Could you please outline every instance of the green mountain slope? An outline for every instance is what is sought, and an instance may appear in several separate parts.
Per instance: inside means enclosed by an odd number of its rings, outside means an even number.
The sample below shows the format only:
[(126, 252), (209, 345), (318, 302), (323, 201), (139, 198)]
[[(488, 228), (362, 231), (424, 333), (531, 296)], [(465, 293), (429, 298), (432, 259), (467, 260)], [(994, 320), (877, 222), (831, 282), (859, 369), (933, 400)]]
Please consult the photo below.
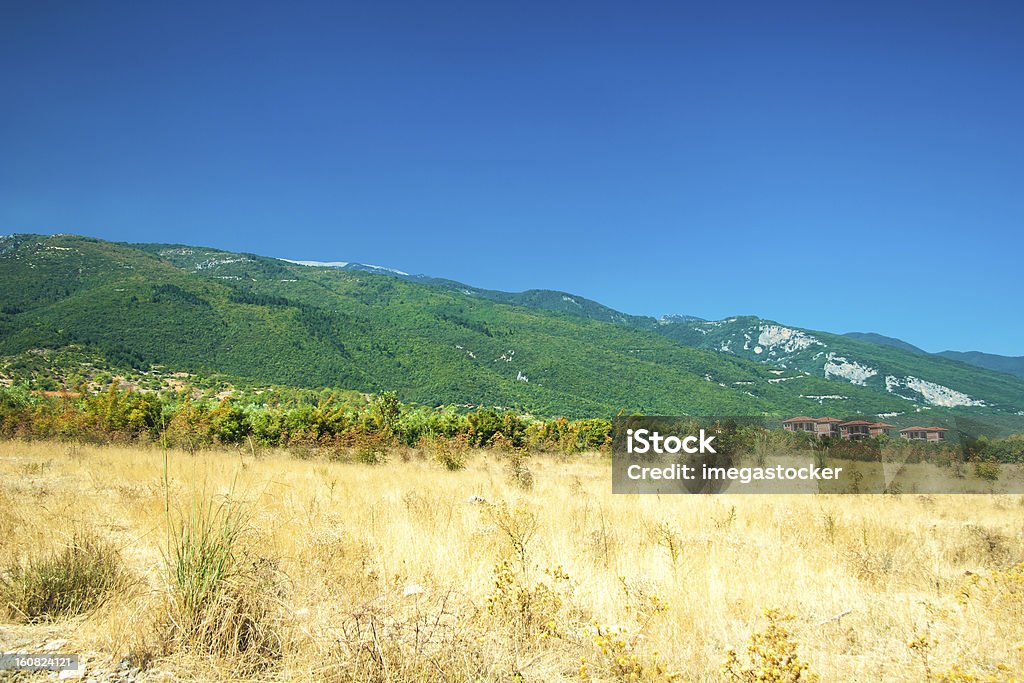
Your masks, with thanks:
[[(928, 403), (869, 381), (862, 385), (808, 370), (812, 365), (780, 357), (774, 362), (718, 349), (696, 327), (716, 325), (687, 317), (662, 321), (626, 315), (569, 294), (541, 291), (511, 294), (474, 289), (430, 278), (399, 277), (369, 268), (329, 268), (300, 265), (271, 258), (179, 245), (129, 245), (64, 235), (48, 237), (20, 235), (0, 239), (0, 356), (81, 344), (117, 364), (141, 369), (157, 363), (171, 370), (223, 374), (247, 385), (327, 386), (375, 392), (394, 389), (407, 402), (509, 406), (546, 415), (608, 415), (621, 409), (664, 414), (779, 414), (831, 410), (840, 414), (906, 412)], [(949, 381), (986, 405), (953, 404), (953, 410), (1024, 410), (1024, 383), (1008, 378), (1002, 385), (981, 371), (975, 379), (951, 377)], [(908, 366), (905, 371), (926, 375), (927, 367)]]
[[(309, 261), (304, 263), (308, 265), (314, 264), (327, 269), (368, 272), (387, 275), (468, 296), (496, 302), (573, 315), (590, 319), (650, 330), (657, 328), (657, 319), (650, 317), (626, 314), (584, 297), (561, 291), (534, 289), (521, 292), (508, 292), (478, 288), (453, 280), (422, 275), (413, 275), (396, 270), (363, 264), (343, 262), (327, 263)], [(151, 248), (161, 245), (144, 245)]]
[(662, 334), (695, 348), (715, 349), (723, 353), (808, 373), (812, 376), (839, 379), (851, 387), (865, 387), (921, 405), (936, 408), (975, 408), (1000, 411), (1020, 411), (1023, 383), (1019, 380), (1000, 373), (983, 370), (931, 354), (924, 354), (846, 336), (785, 326), (776, 322), (753, 317), (736, 317), (718, 321), (674, 321), (662, 326)]
[(917, 354), (926, 354), (927, 352), (920, 348), (902, 340), (872, 332), (851, 332), (842, 334), (843, 336), (880, 345), (899, 349)]
[(958, 361), (979, 367), (1024, 378), (1024, 356), (1007, 356), (977, 352), (942, 351), (935, 355)]
[[(583, 317), (656, 332), (687, 346), (736, 355), (781, 368), (796, 368), (807, 376), (848, 380), (850, 384), (878, 389), (916, 404), (915, 408), (974, 408), (1012, 411), (1019, 410), (1024, 386), (989, 373), (977, 374), (958, 365), (943, 362), (943, 357), (997, 372), (1024, 376), (1024, 359), (976, 353), (947, 352), (932, 354), (901, 340), (874, 333), (848, 333), (838, 335), (783, 326), (776, 322), (752, 317), (740, 317), (719, 321), (708, 321), (692, 316), (667, 316), (661, 319), (624, 314), (587, 299), (562, 292), (543, 290), (509, 293), (476, 289), (455, 281), (399, 275), (473, 296), (549, 310), (561, 311)], [(839, 411), (853, 399), (847, 389), (835, 394), (801, 394)], [(752, 341), (763, 337), (766, 342), (760, 353)], [(804, 339), (813, 347), (811, 352), (799, 347)], [(775, 339), (772, 335), (792, 335), (792, 339)], [(909, 409), (904, 403), (899, 412)]]
[(909, 351), (914, 353), (946, 358), (993, 371), (1024, 378), (1024, 356), (1007, 356), (974, 351), (961, 352), (957, 351), (943, 351), (932, 354), (902, 340), (874, 333), (858, 333), (854, 332), (842, 335), (849, 337)]

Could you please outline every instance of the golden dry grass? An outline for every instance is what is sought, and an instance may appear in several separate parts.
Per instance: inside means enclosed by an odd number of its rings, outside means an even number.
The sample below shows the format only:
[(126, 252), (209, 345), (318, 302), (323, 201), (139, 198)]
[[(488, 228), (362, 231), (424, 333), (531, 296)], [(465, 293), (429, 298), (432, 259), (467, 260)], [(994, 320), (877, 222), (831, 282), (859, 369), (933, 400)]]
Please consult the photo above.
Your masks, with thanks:
[[(527, 458), (534, 486), (524, 490), (510, 474), (505, 454), (474, 452), (465, 470), (452, 472), (410, 450), (376, 466), (221, 452), (167, 454), (171, 520), (166, 513), (161, 450), (0, 441), (0, 568), (9, 566), (34, 548), (58, 548), (83, 528), (116, 545), (134, 582), (84, 616), (42, 625), (21, 624), (9, 613), (0, 627), (0, 650), (33, 647), (48, 636), (70, 639), (65, 650), (86, 653), (93, 669), (145, 666), (138, 680), (421, 681), (729, 680), (721, 667), (731, 649), (753, 677), (747, 642), (794, 652), (823, 681), (1016, 680), (1024, 667), (1024, 574), (1014, 568), (1024, 560), (1024, 496), (612, 496), (609, 462), (600, 456)], [(236, 575), (217, 613), (249, 616), (272, 646), (229, 649), (182, 629), (168, 560), (178, 524), (196, 502), (222, 504), (226, 498), (246, 511), (245, 530), (235, 548)], [(782, 636), (768, 626), (765, 609), (793, 615)], [(239, 622), (224, 618), (230, 640)]]

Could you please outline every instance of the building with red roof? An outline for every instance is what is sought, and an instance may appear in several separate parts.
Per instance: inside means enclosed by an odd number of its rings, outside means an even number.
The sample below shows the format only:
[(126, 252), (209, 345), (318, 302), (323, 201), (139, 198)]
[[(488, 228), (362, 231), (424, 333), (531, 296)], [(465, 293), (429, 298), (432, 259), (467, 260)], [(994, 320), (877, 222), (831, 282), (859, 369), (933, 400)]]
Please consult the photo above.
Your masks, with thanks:
[(948, 430), (945, 428), (933, 426), (929, 427), (913, 426), (900, 430), (900, 437), (906, 440), (921, 440), (929, 442), (941, 442), (945, 440), (945, 434)]

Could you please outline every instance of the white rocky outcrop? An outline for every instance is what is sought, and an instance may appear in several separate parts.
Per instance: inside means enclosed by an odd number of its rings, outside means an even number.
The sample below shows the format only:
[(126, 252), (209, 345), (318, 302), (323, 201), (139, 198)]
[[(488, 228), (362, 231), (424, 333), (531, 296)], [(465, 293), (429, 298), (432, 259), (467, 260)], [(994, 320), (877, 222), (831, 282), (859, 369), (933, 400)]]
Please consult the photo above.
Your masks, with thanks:
[(877, 370), (868, 366), (846, 358), (833, 353), (828, 353), (826, 357), (826, 362), (823, 366), (825, 377), (830, 377), (835, 376), (844, 378), (854, 384), (864, 386), (867, 379), (878, 374)]

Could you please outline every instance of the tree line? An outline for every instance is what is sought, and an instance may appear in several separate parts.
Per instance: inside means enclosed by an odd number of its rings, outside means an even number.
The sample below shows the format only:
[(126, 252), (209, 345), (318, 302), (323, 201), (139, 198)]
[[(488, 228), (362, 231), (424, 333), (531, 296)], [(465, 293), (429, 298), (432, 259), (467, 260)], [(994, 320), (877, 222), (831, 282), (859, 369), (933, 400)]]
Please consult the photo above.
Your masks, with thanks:
[[(22, 385), (0, 388), (0, 438), (52, 439), (104, 444), (160, 443), (191, 451), (214, 447), (287, 448), (300, 453), (357, 454), (365, 460), (378, 461), (394, 446), (421, 447), (443, 441), (467, 447), (574, 453), (610, 449), (613, 424), (609, 419), (539, 419), (512, 411), (485, 407), (429, 406), (401, 403), (392, 391), (373, 396), (354, 392), (284, 389), (238, 392), (230, 397), (219, 397), (210, 390), (196, 397), (192, 388), (177, 391), (145, 392), (124, 390), (115, 382), (100, 393), (39, 392)], [(962, 443), (927, 443), (884, 437), (855, 442), (833, 439), (821, 440), (813, 435), (763, 428), (756, 420), (753, 424), (715, 424), (720, 444), (728, 443), (730, 452), (754, 454), (808, 449), (834, 459), (881, 460), (901, 454), (900, 461), (1024, 463), (1024, 435), (1018, 434), (999, 439), (985, 437), (965, 438)]]
[(97, 394), (64, 394), (33, 392), (22, 386), (0, 388), (0, 438), (53, 439), (100, 443), (161, 443), (191, 451), (218, 446), (284, 447), (307, 451), (323, 449), (333, 452), (345, 450), (376, 451), (399, 445), (415, 447), (437, 439), (457, 440), (469, 447), (496, 447), (577, 453), (605, 448), (610, 444), (612, 423), (604, 419), (535, 419), (512, 412), (483, 407), (471, 411), (451, 406), (426, 407), (401, 403), (392, 391), (369, 397), (361, 394), (301, 391), (243, 394), (237, 398), (194, 397), (190, 391), (152, 392), (124, 391), (115, 384)]

